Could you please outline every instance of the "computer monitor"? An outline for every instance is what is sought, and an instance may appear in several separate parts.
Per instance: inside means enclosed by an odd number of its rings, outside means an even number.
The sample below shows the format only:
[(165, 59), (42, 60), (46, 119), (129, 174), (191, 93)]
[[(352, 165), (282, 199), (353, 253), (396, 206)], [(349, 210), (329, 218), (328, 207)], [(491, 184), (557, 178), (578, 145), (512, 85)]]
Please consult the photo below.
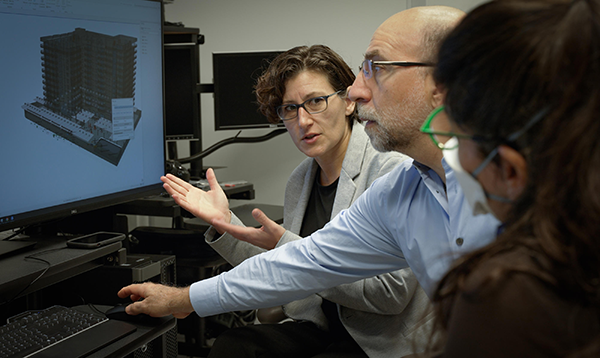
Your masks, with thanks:
[(270, 128), (283, 127), (282, 123), (276, 125), (267, 121), (266, 117), (259, 112), (254, 91), (254, 87), (258, 78), (268, 66), (271, 60), (284, 51), (266, 51), (257, 52), (213, 53), (213, 74), (215, 118), (215, 130)]
[(146, 0), (13, 0), (0, 3), (0, 28), (5, 35), (0, 39), (0, 46), (3, 54), (0, 58), (0, 147), (2, 170), (0, 182), (0, 231), (93, 210), (159, 192), (161, 188), (160, 177), (165, 170), (162, 45), (162, 2)]

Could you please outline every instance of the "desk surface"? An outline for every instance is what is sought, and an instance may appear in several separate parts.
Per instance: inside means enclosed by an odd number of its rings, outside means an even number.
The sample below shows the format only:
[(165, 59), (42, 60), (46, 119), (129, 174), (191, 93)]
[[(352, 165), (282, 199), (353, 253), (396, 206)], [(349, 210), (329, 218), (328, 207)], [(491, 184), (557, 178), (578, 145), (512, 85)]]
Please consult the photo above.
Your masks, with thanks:
[[(142, 320), (136, 320), (127, 322), (137, 327), (136, 331), (101, 349), (88, 356), (88, 358), (92, 358), (123, 357), (133, 352), (144, 345), (165, 333), (176, 326), (177, 320), (172, 316), (157, 318), (150, 318)], [(76, 308), (84, 311), (93, 312), (91, 308), (87, 306), (77, 306)], [(95, 307), (104, 312), (110, 308), (110, 306), (104, 306), (96, 305)]]
[(46, 287), (79, 274), (86, 272), (103, 264), (103, 257), (119, 250), (122, 246), (121, 242), (114, 243), (95, 249), (75, 249), (66, 247), (66, 238), (60, 237), (37, 237), (22, 239), (38, 242), (32, 250), (17, 253), (0, 259), (0, 302), (7, 302), (13, 299)]

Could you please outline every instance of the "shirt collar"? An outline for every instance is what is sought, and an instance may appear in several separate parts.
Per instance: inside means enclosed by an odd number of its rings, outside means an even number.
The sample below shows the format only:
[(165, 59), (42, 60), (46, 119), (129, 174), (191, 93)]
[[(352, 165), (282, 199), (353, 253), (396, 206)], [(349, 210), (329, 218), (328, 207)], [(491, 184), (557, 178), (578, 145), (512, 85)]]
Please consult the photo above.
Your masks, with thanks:
[(429, 170), (431, 170), (431, 168), (413, 159), (413, 166), (422, 174), (428, 173)]

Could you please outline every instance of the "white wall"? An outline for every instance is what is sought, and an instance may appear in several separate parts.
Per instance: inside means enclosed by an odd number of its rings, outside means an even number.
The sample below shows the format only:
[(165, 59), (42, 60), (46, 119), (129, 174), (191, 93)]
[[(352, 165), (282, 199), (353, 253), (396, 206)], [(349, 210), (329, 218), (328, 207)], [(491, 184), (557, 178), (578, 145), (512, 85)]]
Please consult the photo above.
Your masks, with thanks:
[[(284, 50), (300, 45), (326, 44), (341, 55), (354, 70), (360, 64), (373, 32), (387, 17), (408, 7), (426, 5), (447, 5), (468, 11), (484, 1), (480, 0), (307, 0), (300, 1), (281, 0), (176, 0), (164, 6), (166, 21), (181, 22), (187, 27), (199, 28), (206, 38), (205, 44), (200, 46), (201, 67), (200, 74), (202, 83), (212, 83), (212, 52), (243, 51)], [(255, 202), (282, 205), (285, 184), (290, 173), (305, 157), (296, 148), (286, 133), (266, 142), (247, 144), (234, 144), (222, 148), (204, 158), (204, 166), (224, 166), (228, 168), (216, 170), (218, 180), (246, 180), (254, 184), (256, 195)], [(202, 134), (203, 149), (219, 141), (234, 135), (236, 131), (214, 131), (214, 110), (212, 94), (201, 94)], [(265, 134), (270, 130), (244, 130), (240, 136), (257, 136)], [(179, 143), (178, 153), (184, 157), (188, 151), (186, 143)], [(244, 202), (233, 203), (233, 207)]]

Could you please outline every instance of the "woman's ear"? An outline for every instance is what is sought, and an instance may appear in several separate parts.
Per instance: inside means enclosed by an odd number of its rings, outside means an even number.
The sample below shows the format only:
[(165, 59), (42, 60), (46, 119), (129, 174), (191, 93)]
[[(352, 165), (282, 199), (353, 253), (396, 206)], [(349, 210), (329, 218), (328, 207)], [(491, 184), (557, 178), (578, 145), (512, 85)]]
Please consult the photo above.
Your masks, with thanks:
[(502, 179), (505, 183), (506, 191), (506, 197), (511, 200), (516, 200), (522, 193), (527, 183), (528, 177), (528, 169), (526, 160), (521, 153), (510, 147), (502, 144), (498, 149), (498, 154), (501, 160), (500, 165)]

